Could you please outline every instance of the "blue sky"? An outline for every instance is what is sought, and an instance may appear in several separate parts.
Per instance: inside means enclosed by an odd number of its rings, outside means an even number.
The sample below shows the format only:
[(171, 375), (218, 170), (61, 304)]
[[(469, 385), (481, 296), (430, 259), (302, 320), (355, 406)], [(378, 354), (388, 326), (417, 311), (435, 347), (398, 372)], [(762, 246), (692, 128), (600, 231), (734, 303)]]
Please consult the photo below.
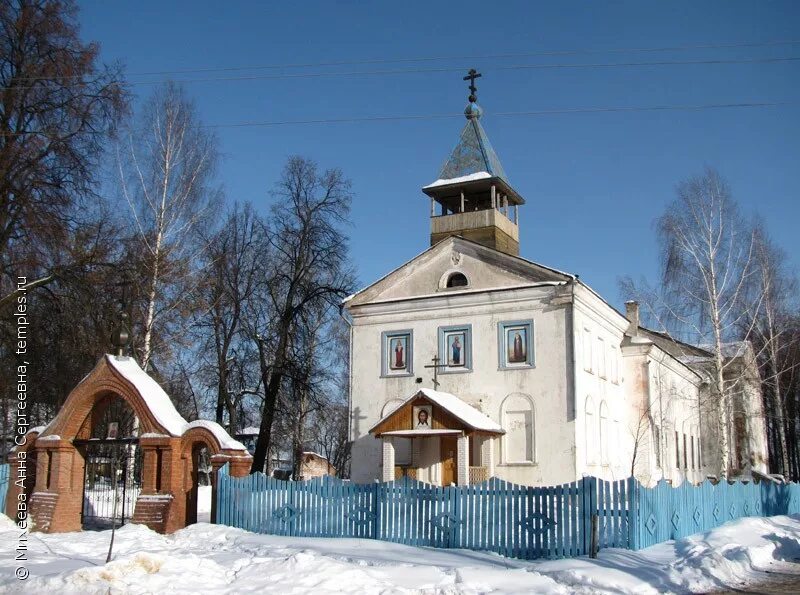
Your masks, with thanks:
[[(711, 164), (722, 172), (747, 211), (758, 211), (797, 266), (800, 240), (796, 230), (800, 216), (800, 105), (691, 111), (589, 113), (493, 118), (493, 113), (615, 106), (687, 105), (760, 101), (800, 101), (800, 62), (650, 66), (623, 68), (502, 69), (510, 65), (595, 63), (800, 57), (800, 45), (681, 51), (445, 60), (430, 62), (172, 75), (174, 79), (297, 73), (446, 68), (454, 71), (365, 76), (311, 77), (186, 83), (207, 124), (461, 113), (468, 95), (459, 70), (474, 66), (482, 72), (478, 95), (485, 114), (482, 121), (513, 185), (528, 201), (520, 211), (522, 256), (579, 275), (614, 304), (622, 303), (616, 283), (620, 275), (656, 277), (658, 257), (652, 223), (673, 196), (675, 183)], [(101, 43), (103, 60), (123, 60), (132, 82), (167, 78), (136, 74), (157, 71), (351, 61), (531, 53), (552, 50), (598, 50), (706, 45), (800, 39), (800, 2), (476, 2), (440, 3), (274, 2), (194, 2), (80, 2), (82, 35)], [(354, 183), (352, 249), (362, 285), (373, 281), (429, 246), (429, 204), (419, 188), (433, 180), (456, 141), (464, 120), (453, 118), (218, 129), (223, 159), (219, 175), (229, 200), (249, 201), (265, 209), (272, 199), (268, 194), (289, 154), (309, 155), (324, 167), (340, 167)], [(135, 85), (134, 91), (144, 97), (152, 86)]]

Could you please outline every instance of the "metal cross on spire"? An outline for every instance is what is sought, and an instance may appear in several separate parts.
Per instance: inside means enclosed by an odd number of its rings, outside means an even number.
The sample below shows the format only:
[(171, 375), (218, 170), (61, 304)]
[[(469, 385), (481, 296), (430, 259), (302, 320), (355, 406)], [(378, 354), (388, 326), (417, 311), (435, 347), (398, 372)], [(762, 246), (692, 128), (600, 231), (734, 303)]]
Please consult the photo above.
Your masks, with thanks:
[(476, 93), (477, 89), (475, 85), (475, 79), (479, 78), (483, 75), (479, 73), (473, 68), (469, 70), (469, 71), (467, 76), (463, 77), (465, 81), (470, 80), (470, 85), (469, 87), (470, 91), (469, 102), (474, 103), (477, 101)]

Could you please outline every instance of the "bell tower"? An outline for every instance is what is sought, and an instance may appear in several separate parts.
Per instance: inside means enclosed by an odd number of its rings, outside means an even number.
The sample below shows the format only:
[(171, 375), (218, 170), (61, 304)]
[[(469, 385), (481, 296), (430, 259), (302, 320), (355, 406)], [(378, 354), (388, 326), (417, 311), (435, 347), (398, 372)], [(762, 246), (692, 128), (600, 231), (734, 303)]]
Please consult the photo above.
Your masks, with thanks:
[(460, 139), (442, 168), (436, 181), (422, 188), (423, 192), (431, 198), (431, 226), (430, 241), (433, 245), (451, 236), (459, 236), (515, 256), (519, 255), (519, 229), (518, 206), (524, 204), (524, 200), (509, 184), (504, 170), (480, 122), (482, 111), (477, 102), (475, 80), (482, 75), (472, 68), (464, 79), (470, 81), (468, 104), (464, 112), (467, 121), (460, 135)]

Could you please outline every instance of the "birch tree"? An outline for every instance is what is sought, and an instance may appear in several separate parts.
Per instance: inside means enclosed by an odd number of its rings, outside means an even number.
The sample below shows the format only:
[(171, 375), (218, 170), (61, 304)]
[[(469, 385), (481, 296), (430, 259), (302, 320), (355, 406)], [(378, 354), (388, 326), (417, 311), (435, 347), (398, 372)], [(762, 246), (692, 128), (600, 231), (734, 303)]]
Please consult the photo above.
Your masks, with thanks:
[(756, 282), (753, 287), (755, 300), (761, 300), (762, 306), (755, 314), (755, 320), (745, 320), (745, 324), (753, 328), (754, 342), (756, 346), (767, 408), (770, 413), (768, 424), (776, 438), (777, 448), (773, 448), (773, 460), (778, 459), (780, 474), (789, 475), (789, 448), (787, 440), (787, 424), (784, 391), (789, 375), (797, 364), (790, 357), (792, 344), (797, 338), (792, 332), (791, 315), (796, 306), (797, 284), (795, 279), (786, 271), (786, 255), (769, 237), (763, 222), (759, 221), (755, 228), (755, 252)]
[(193, 293), (195, 281), (192, 277), (192, 265), (205, 248), (195, 240), (197, 230), (207, 223), (219, 194), (211, 185), (217, 161), (216, 140), (213, 134), (202, 128), (193, 103), (178, 85), (169, 83), (155, 91), (147, 103), (138, 122), (129, 128), (118, 148), (118, 162), (122, 193), (132, 215), (134, 232), (138, 241), (143, 272), (140, 361), (144, 370), (149, 367), (159, 335), (167, 333), (165, 319), (186, 303)]
[(678, 185), (676, 198), (657, 221), (657, 231), (662, 250), (662, 280), (664, 312), (669, 326), (681, 328), (698, 343), (706, 344), (712, 354), (709, 375), (714, 390), (710, 391), (713, 399), (712, 408), (716, 413), (720, 455), (719, 466), (721, 475), (727, 476), (731, 454), (730, 443), (731, 409), (734, 395), (739, 388), (737, 379), (725, 375), (732, 361), (725, 356), (725, 344), (733, 340), (750, 340), (753, 325), (743, 328), (742, 320), (756, 320), (753, 314), (761, 308), (762, 296), (752, 294), (751, 287), (756, 271), (755, 232), (741, 215), (726, 183), (715, 170), (707, 168), (702, 175), (692, 177)]

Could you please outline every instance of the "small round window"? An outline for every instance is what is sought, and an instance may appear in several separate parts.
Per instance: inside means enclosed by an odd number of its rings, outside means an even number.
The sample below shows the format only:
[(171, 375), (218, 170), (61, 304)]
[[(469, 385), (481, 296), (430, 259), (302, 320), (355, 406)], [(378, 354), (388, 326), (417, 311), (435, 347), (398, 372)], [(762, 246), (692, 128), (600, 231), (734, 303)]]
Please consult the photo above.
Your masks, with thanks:
[(446, 286), (447, 288), (462, 287), (466, 287), (468, 284), (468, 280), (466, 276), (459, 272), (457, 272), (450, 275), (447, 280)]

